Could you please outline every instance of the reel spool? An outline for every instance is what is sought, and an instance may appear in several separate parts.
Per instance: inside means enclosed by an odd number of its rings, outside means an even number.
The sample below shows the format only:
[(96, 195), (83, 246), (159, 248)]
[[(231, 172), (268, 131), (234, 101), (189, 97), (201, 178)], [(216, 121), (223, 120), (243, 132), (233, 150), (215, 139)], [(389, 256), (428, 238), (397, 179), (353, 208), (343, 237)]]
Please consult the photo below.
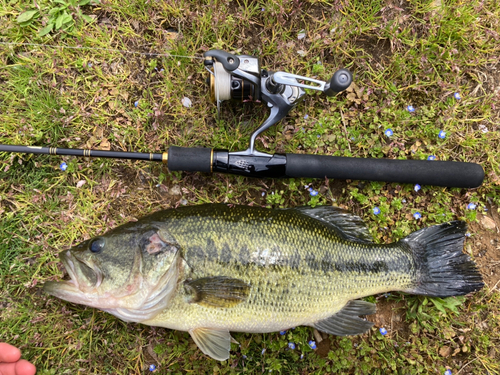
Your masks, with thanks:
[[(217, 112), (219, 115), (220, 105), (223, 101), (232, 100), (243, 102), (256, 101), (261, 100), (258, 96), (260, 91), (256, 82), (242, 77), (227, 70), (222, 63), (213, 58), (205, 59), (205, 66), (210, 73), (209, 82), (211, 101), (217, 104)], [(251, 75), (257, 78), (260, 76), (260, 66), (259, 59), (255, 57), (247, 55), (238, 55), (237, 58), (239, 62), (238, 70)], [(221, 53), (227, 54), (225, 51), (219, 51), (220, 53), (215, 53), (216, 57), (221, 57)], [(215, 52), (216, 50), (207, 52), (206, 56), (211, 52)], [(230, 58), (235, 62), (235, 58)]]

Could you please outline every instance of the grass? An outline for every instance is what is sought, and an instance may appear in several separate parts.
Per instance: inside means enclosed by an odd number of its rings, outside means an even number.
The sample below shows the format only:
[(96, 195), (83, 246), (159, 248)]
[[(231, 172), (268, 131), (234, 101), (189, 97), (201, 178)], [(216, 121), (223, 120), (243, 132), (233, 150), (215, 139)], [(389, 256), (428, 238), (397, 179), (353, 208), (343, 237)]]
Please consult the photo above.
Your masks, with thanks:
[[(246, 149), (251, 133), (267, 115), (267, 109), (250, 104), (241, 106), (224, 103), (219, 121), (206, 93), (206, 74), (200, 59), (168, 57), (164, 54), (200, 57), (205, 50), (217, 48), (257, 55), (266, 68), (326, 79), (340, 66), (352, 70), (359, 89), (330, 99), (312, 92), (285, 120), (259, 137), (257, 149), (268, 152), (301, 152), (346, 156), (426, 159), (431, 154), (439, 159), (481, 163), (487, 175), (482, 187), (470, 191), (423, 186), (417, 193), (413, 186), (370, 182), (298, 179), (276, 180), (252, 180), (237, 176), (170, 173), (160, 165), (141, 162), (0, 154), (0, 339), (21, 346), (25, 357), (36, 364), (41, 374), (143, 374), (153, 362), (161, 373), (255, 373), (270, 372), (314, 374), (332, 373), (377, 374), (444, 373), (446, 368), (461, 374), (499, 374), (499, 291), (486, 289), (468, 298), (441, 300), (396, 294), (376, 300), (400, 308), (403, 318), (400, 328), (383, 337), (376, 328), (366, 335), (352, 338), (329, 337), (330, 346), (314, 352), (307, 344), (314, 337), (311, 328), (299, 327), (284, 334), (234, 334), (241, 347), (234, 344), (230, 360), (221, 364), (203, 356), (186, 333), (121, 322), (105, 312), (59, 301), (42, 293), (41, 283), (61, 277), (57, 252), (115, 226), (160, 209), (186, 203), (224, 202), (285, 207), (334, 203), (363, 216), (377, 242), (394, 241), (422, 227), (455, 219), (477, 222), (476, 213), (500, 206), (499, 72), (495, 70), (499, 53), (500, 13), (497, 1), (446, 1), (443, 10), (433, 11), (430, 1), (343, 0), (321, 1), (130, 1), (90, 3), (80, 8), (93, 22), (75, 16), (71, 27), (40, 37), (37, 33), (46, 26), (53, 1), (0, 0), (0, 41), (14, 44), (0, 46), (0, 143), (103, 148), (108, 142), (114, 150), (159, 152), (171, 146), (207, 146), (237, 150)], [(20, 13), (39, 8), (39, 16), (24, 26), (16, 22)], [(25, 42), (79, 47), (74, 49), (21, 45)], [(191, 98), (192, 108), (180, 105), (183, 97)], [(316, 197), (310, 196), (305, 184), (320, 192)], [(477, 204), (477, 210), (466, 210), (469, 201)], [(65, 173), (58, 168), (63, 161), (69, 165)], [(410, 103), (417, 109), (413, 114), (405, 110)], [(389, 138), (383, 134), (389, 127), (395, 134)], [(423, 217), (417, 221), (411, 215), (418, 211)], [(441, 129), (446, 132), (445, 140), (437, 137)], [(457, 101), (452, 95), (458, 91), (463, 99)], [(288, 342), (296, 343), (296, 350), (288, 349)], [(303, 29), (307, 38), (297, 39)], [(475, 245), (474, 232), (468, 244)], [(373, 215), (375, 205), (382, 213)]]

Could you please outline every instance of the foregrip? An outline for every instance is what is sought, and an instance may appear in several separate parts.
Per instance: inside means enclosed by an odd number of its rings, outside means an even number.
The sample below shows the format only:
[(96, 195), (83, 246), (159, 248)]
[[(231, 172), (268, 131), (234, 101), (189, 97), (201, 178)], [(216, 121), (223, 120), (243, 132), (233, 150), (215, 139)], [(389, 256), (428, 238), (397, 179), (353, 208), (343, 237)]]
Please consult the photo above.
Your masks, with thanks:
[(213, 148), (190, 148), (171, 146), (168, 151), (168, 168), (172, 171), (185, 171), (192, 172), (196, 171), (201, 172), (212, 172), (212, 166), (211, 168)]
[(302, 177), (363, 180), (406, 183), (451, 187), (468, 188), (474, 188), (480, 186), (484, 178), (483, 168), (478, 164), (462, 162), (415, 160), (404, 160), (361, 158), (341, 157), (318, 155), (286, 154), (286, 176), (291, 177)]

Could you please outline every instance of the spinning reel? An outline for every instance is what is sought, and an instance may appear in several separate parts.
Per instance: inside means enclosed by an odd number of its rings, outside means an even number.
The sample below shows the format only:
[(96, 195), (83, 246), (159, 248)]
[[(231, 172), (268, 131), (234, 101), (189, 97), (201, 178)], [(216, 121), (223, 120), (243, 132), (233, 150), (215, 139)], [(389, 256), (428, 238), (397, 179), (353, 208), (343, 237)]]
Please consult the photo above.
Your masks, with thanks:
[[(249, 148), (245, 151), (237, 153), (243, 155), (253, 155), (262, 154), (255, 150), (255, 140), (258, 135), (285, 117), (293, 107), (297, 105), (305, 94), (304, 88), (321, 91), (328, 96), (333, 96), (349, 87), (352, 81), (352, 74), (346, 69), (339, 69), (328, 82), (284, 72), (270, 72), (266, 70), (261, 70), (258, 58), (246, 55), (235, 55), (219, 50), (210, 50), (204, 54), (205, 58), (204, 65), (210, 73), (209, 81), (211, 100), (217, 103), (217, 109), (219, 113), (221, 102), (228, 100), (263, 102), (271, 109), (270, 115), (258, 129), (251, 135)], [(312, 82), (316, 85), (308, 85), (300, 82)]]
[(452, 187), (473, 188), (480, 186), (484, 177), (484, 171), (480, 165), (472, 163), (445, 161), (410, 160), (340, 157), (324, 155), (288, 154), (268, 154), (255, 150), (255, 141), (258, 135), (285, 117), (300, 101), (305, 94), (305, 89), (320, 90), (328, 96), (332, 96), (348, 88), (352, 81), (352, 74), (346, 69), (337, 70), (328, 82), (283, 72), (273, 72), (261, 70), (258, 58), (252, 56), (231, 54), (220, 50), (210, 50), (204, 54), (206, 69), (210, 72), (209, 81), (211, 98), (216, 104), (219, 112), (221, 102), (229, 100), (264, 102), (270, 109), (270, 116), (252, 133), (248, 149), (234, 152), (209, 148), (191, 148), (171, 146), (165, 153), (147, 153), (59, 148), (51, 147), (8, 145), (0, 145), (0, 151), (23, 153), (115, 158), (164, 162), (171, 171), (221, 172), (252, 177), (299, 177), (348, 179), (407, 183)]

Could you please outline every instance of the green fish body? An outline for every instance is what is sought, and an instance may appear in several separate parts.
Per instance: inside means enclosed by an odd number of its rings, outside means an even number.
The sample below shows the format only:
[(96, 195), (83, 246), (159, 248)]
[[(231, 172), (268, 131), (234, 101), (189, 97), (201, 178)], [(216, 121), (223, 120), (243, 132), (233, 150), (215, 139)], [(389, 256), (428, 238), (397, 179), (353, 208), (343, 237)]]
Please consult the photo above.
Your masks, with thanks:
[(395, 243), (384, 245), (374, 244), (360, 218), (334, 207), (283, 209), (207, 204), (157, 212), (133, 223), (127, 224), (60, 254), (71, 278), (70, 282), (47, 283), (45, 289), (49, 293), (72, 302), (86, 304), (109, 312), (124, 320), (179, 330), (188, 331), (203, 352), (218, 360), (229, 358), (230, 331), (247, 332), (273, 332), (301, 325), (311, 326), (328, 333), (339, 335), (353, 335), (365, 332), (373, 325), (358, 316), (374, 314), (376, 305), (358, 299), (366, 296), (392, 291), (398, 291), (442, 297), (469, 293), (482, 287), (481, 278), (474, 265), (462, 251), (466, 227), (464, 222), (453, 222), (422, 229)]

